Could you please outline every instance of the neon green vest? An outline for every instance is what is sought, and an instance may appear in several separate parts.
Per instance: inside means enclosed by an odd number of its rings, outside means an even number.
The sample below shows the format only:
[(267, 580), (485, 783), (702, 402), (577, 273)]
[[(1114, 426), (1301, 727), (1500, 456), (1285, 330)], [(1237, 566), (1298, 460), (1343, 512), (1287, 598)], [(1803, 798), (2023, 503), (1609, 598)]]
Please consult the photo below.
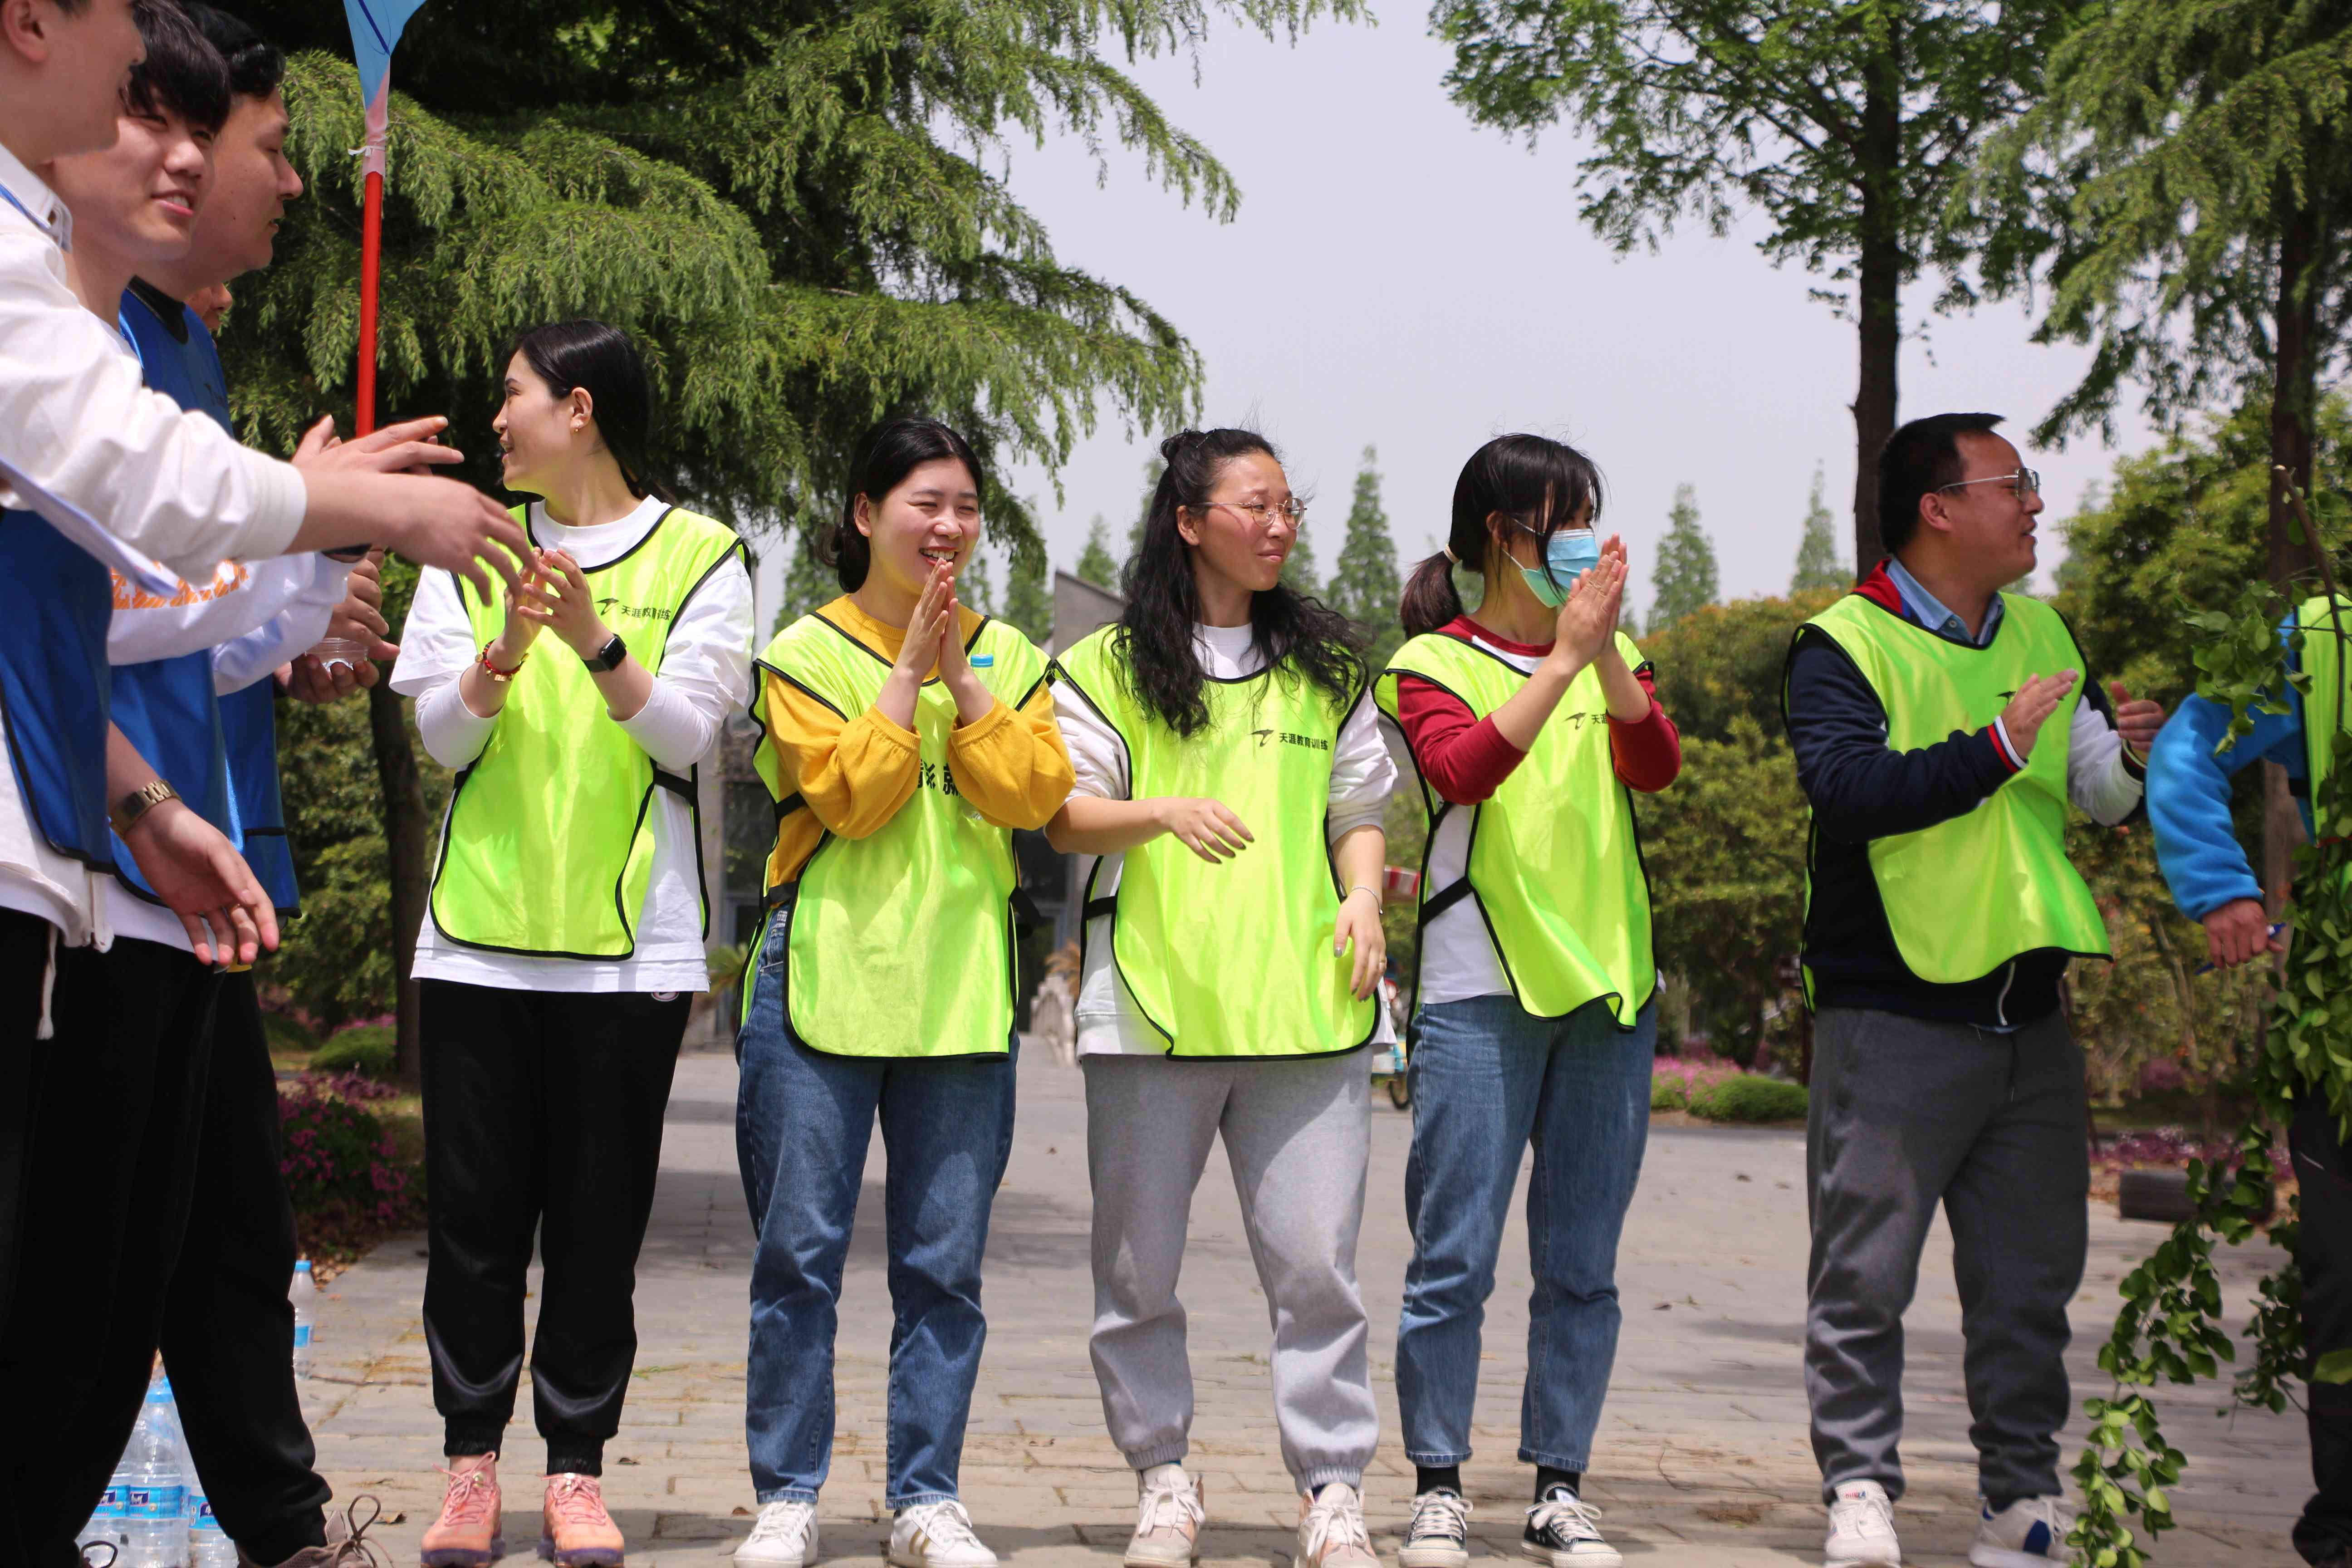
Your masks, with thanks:
[[(2079, 684), (2042, 725), (2027, 764), (1969, 813), (1923, 830), (1873, 839), (1867, 855), (1898, 952), (1912, 973), (1930, 984), (1962, 984), (1982, 979), (2018, 955), (2044, 949), (2105, 957), (2111, 949), (2095, 901), (2064, 852), (2070, 730), (2082, 690)], [(2084, 666), (2083, 656), (2059, 613), (2039, 600), (2003, 593), (2003, 618), (1990, 647), (1981, 649), (1949, 641), (1857, 595), (1848, 595), (1805, 624), (1826, 635), (1853, 661), (1888, 714), (1887, 747), (1907, 752), (1990, 724), (2026, 679)]]
[[(814, 1049), (844, 1056), (902, 1058), (1005, 1055), (1014, 1024), (1013, 901), (1018, 883), (1009, 829), (985, 821), (959, 793), (949, 762), (949, 738), (958, 721), (954, 699), (935, 677), (919, 689), (915, 726), (919, 752), (918, 788), (882, 828), (859, 840), (824, 835), (793, 884), (770, 891), (772, 904), (789, 900), (784, 1002), (793, 1033)], [(890, 672), (890, 662), (819, 613), (803, 616), (780, 633), (760, 658), (761, 682), (788, 680), (850, 720), (872, 709)], [(974, 672), (1001, 702), (1017, 710), (1045, 678), (1046, 658), (1017, 630), (998, 620), (983, 620), (966, 647)], [(757, 752), (758, 771), (782, 811), (795, 799), (784, 761), (764, 737)]]
[[(1619, 1026), (1629, 1029), (1655, 988), (1650, 898), (1629, 791), (1616, 775), (1600, 675), (1589, 665), (1571, 683), (1524, 759), (1486, 802), (1457, 808), (1421, 782), (1433, 842), (1448, 811), (1469, 812), (1466, 875), (1448, 888), (1432, 889), (1424, 870), (1420, 912), (1421, 925), (1465, 895), (1480, 910), (1519, 1005), (1534, 1016), (1558, 1019), (1605, 996)], [(1522, 689), (1528, 678), (1517, 668), (1454, 637), (1433, 633), (1402, 645), (1375, 687), (1376, 700), (1392, 720), (1397, 714), (1399, 677), (1409, 673), (1450, 692), (1483, 720)], [(1621, 633), (1616, 645), (1630, 668), (1641, 664), (1639, 649)]]
[[(2304, 701), (2304, 725), (2310, 795), (2315, 808), (2322, 785), (2334, 770), (2336, 748), (2344, 722), (2344, 670), (2341, 649), (2329, 601), (2325, 595), (2309, 598), (2297, 607), (2296, 622), (2305, 634), (2299, 664), (2310, 679)], [(2352, 607), (2347, 607), (2345, 631), (2352, 634)]]
[[(512, 684), (490, 739), (479, 756), (458, 775), (447, 811), (429, 906), (437, 931), (463, 945), (530, 955), (599, 960), (626, 959), (635, 952), (635, 925), (650, 882), (655, 847), (650, 814), (655, 787), (681, 794), (698, 821), (696, 779), (664, 773), (607, 714), (604, 700), (583, 659), (543, 630)], [(671, 625), (702, 584), (744, 547), (731, 531), (715, 521), (672, 507), (639, 544), (614, 562), (583, 568), (604, 619), (644, 668), (658, 676)], [(486, 602), (461, 578), (456, 584), (479, 646), (502, 631), (506, 615), (503, 593)], [(529, 529), (527, 508), (513, 513)]]
[[(1287, 669), (1237, 681), (1204, 681), (1210, 724), (1189, 738), (1179, 737), (1133, 694), (1116, 626), (1095, 633), (1061, 655), (1056, 673), (1118, 731), (1128, 753), (1131, 799), (1201, 795), (1220, 800), (1248, 826), (1255, 840), (1231, 861), (1212, 866), (1171, 834), (1126, 851), (1111, 910), (1113, 958), (1131, 996), (1175, 1057), (1275, 1058), (1335, 1054), (1362, 1047), (1375, 1030), (1374, 1001), (1358, 1001), (1349, 991), (1353, 955), (1333, 953), (1340, 891), (1325, 837), (1334, 745), (1349, 706)], [(1090, 877), (1087, 913), (1098, 912)]]

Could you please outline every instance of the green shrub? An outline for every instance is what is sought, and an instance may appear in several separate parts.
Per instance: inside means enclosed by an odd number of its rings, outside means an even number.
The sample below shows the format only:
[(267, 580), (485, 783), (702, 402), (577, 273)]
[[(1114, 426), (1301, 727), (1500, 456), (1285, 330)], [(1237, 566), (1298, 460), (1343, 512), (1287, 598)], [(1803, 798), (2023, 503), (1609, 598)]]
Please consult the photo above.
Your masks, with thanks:
[(1809, 1091), (1801, 1085), (1750, 1074), (1726, 1077), (1711, 1086), (1702, 1087), (1691, 1096), (1689, 1108), (1693, 1113), (1707, 1120), (1738, 1122), (1761, 1122), (1801, 1119), (1807, 1114)]
[(1686, 1085), (1679, 1076), (1662, 1075), (1654, 1078), (1650, 1106), (1652, 1110), (1681, 1110), (1689, 1109), (1689, 1097)]
[(389, 1079), (396, 1072), (396, 1036), (393, 1026), (368, 1025), (351, 1027), (334, 1035), (317, 1049), (309, 1065), (311, 1072), (331, 1074), (355, 1071), (378, 1079)]
[(320, 1043), (313, 1032), (298, 1018), (289, 1014), (270, 1012), (263, 1015), (264, 1034), (269, 1050), (274, 1053), (304, 1054), (315, 1050)]

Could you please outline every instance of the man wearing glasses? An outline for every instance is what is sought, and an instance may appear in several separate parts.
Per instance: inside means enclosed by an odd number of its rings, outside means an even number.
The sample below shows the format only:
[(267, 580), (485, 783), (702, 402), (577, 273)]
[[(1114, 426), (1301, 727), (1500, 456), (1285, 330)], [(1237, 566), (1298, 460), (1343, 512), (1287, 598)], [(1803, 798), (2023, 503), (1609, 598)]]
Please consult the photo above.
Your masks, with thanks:
[(2108, 953), (2104, 921), (2063, 847), (2069, 801), (2103, 824), (2119, 825), (2140, 809), (2145, 752), (2163, 721), (2160, 708), (2086, 679), (2082, 650), (2053, 607), (2005, 588), (2034, 571), (2040, 479), (1984, 413), (1915, 420), (1891, 437), (1878, 461), (1879, 519), (1891, 556), (1793, 637), (1783, 691), (1788, 731), (1812, 818), (1803, 959), (1808, 996), (1817, 1014), (1808, 1133), (1809, 1291), (1804, 1376), (1830, 1522), (1825, 1558), (1835, 1568), (1900, 1563), (1891, 1505), (1900, 1495), (1902, 1321), (1937, 1205), (1948, 1213), (1963, 1314), (1964, 1369), (1984, 1504), (1969, 1561), (1979, 1568), (2036, 1568), (2068, 1559), (2056, 1435), (2068, 1415), (2066, 1306), (2081, 1282), (2087, 1242), (2083, 1064), (2059, 1009), (2059, 984), (2073, 956)]

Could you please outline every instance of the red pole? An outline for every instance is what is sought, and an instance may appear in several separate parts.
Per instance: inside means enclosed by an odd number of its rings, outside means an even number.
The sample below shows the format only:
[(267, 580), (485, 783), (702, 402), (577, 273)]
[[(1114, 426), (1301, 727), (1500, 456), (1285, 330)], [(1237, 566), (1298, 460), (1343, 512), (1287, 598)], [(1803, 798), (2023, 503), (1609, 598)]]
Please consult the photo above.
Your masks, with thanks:
[(383, 180), (382, 173), (371, 167), (364, 175), (359, 338), (356, 387), (355, 435), (364, 436), (374, 430), (379, 275)]

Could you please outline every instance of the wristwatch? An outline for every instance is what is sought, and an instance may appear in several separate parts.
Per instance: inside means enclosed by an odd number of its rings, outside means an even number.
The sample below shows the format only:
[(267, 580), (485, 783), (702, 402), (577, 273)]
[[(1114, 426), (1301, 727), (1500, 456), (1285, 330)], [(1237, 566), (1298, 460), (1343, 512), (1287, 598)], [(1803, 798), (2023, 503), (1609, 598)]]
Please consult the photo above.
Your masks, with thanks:
[(164, 801), (178, 798), (178, 793), (170, 783), (159, 777), (123, 797), (115, 805), (112, 826), (116, 834), (126, 836), (132, 826), (151, 809)]
[(627, 648), (622, 637), (615, 633), (594, 656), (583, 656), (583, 661), (592, 671), (601, 673), (615, 670), (627, 657)]

